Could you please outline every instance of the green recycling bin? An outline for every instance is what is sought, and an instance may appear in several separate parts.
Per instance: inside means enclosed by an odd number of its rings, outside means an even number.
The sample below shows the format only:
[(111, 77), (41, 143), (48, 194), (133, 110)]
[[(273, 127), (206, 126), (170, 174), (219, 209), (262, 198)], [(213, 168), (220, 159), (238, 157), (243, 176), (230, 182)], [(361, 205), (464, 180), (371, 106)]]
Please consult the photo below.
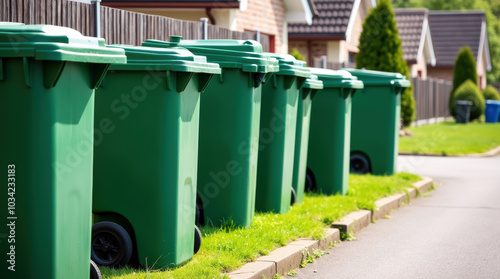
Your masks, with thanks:
[(92, 231), (92, 258), (97, 264), (114, 267), (138, 261), (139, 265), (161, 267), (179, 265), (191, 259), (201, 242), (201, 235), (195, 226), (195, 218), (200, 96), (213, 76), (220, 73), (219, 65), (206, 62), (206, 57), (196, 56), (182, 48), (165, 49), (116, 45), (111, 47), (124, 50), (128, 61), (126, 65), (111, 65), (109, 73), (96, 94), (96, 104), (95, 123), (96, 131), (93, 204), (94, 224)]
[(350, 158), (350, 170), (354, 173), (366, 173), (370, 172), (377, 175), (391, 175), (395, 173), (398, 150), (400, 121), (401, 94), (405, 88), (410, 86), (410, 82), (402, 75), (398, 73), (365, 70), (349, 69), (345, 69), (365, 83), (365, 88), (359, 93), (355, 95), (352, 101), (352, 112)]
[(312, 102), (314, 107), (311, 113), (309, 145), (308, 146), (308, 159), (307, 164), (309, 169), (306, 175), (308, 176), (307, 180), (314, 181), (314, 185), (309, 188), (316, 189), (325, 194), (346, 194), (348, 189), (351, 113), (351, 97), (358, 90), (363, 88), (363, 83), (346, 71), (337, 71), (325, 69), (312, 68), (312, 73), (317, 76), (323, 83), (324, 88), (317, 92)]
[(294, 154), (295, 137), (297, 122), (297, 110), (300, 91), (305, 81), (311, 74), (310, 69), (305, 67), (305, 62), (296, 60), (292, 55), (267, 54), (279, 61), (279, 70), (262, 88), (262, 101), (260, 124), (259, 147), (257, 177), (256, 211), (282, 213), (288, 212), (291, 204), (295, 203), (296, 193), (292, 186)]
[(2, 218), (4, 222), (0, 230), (0, 251), (3, 255), (0, 273), (0, 278), (73, 278), (88, 279), (90, 275), (90, 256), (93, 141), (94, 91), (104, 76), (110, 63), (125, 63), (126, 59), (122, 50), (105, 48), (103, 39), (85, 37), (73, 29), (46, 25), (0, 24), (0, 128), (2, 132), (0, 139), (0, 164), (4, 174)]
[[(312, 99), (318, 90), (323, 89), (323, 82), (319, 80), (316, 75), (311, 75), (304, 84), (299, 94), (297, 114), (297, 125), (295, 139), (294, 164), (293, 169), (293, 179), (292, 186), (295, 191), (296, 197), (296, 202), (299, 203), (303, 201), (306, 182), (307, 158), (310, 126), (310, 122), (312, 106)], [(308, 181), (309, 188), (313, 184), (312, 181)]]
[(198, 200), (200, 223), (217, 226), (229, 220), (240, 226), (249, 227), (254, 217), (257, 170), (257, 164), (262, 85), (271, 75), (279, 69), (278, 62), (262, 52), (262, 46), (255, 41), (221, 40), (182, 40), (177, 36), (172, 36), (170, 43), (152, 40), (145, 41), (142, 45), (160, 47), (179, 46), (184, 47), (196, 54), (206, 56), (208, 61), (218, 63), (222, 69), (222, 75), (208, 86), (206, 91), (201, 97), (200, 130), (198, 169)]

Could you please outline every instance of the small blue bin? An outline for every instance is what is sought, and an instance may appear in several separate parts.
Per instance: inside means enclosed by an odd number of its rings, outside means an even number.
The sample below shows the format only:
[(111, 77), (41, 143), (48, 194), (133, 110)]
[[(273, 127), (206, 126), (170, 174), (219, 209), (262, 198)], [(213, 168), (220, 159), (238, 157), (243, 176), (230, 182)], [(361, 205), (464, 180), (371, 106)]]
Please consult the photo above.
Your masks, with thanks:
[(488, 100), (486, 100), (486, 109), (485, 114), (486, 122), (489, 123), (497, 123), (499, 119), (500, 113), (500, 101)]

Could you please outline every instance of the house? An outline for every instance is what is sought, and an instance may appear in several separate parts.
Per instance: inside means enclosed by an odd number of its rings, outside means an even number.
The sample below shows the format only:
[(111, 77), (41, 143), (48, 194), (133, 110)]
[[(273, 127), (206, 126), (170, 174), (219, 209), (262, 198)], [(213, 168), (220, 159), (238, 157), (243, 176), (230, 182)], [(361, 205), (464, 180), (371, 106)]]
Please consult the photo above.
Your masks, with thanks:
[(311, 25), (301, 24), (288, 24), (289, 34), (288, 33), (289, 46), (289, 51), (294, 48), (298, 49), (301, 54), (305, 57), (309, 65), (313, 65), (313, 60), (326, 55), (328, 61), (335, 62), (340, 65), (352, 66), (355, 61), (355, 56), (359, 51), (358, 46), (364, 20), (370, 9), (376, 5), (376, 0), (315, 0), (314, 3), (319, 14), (319, 18), (314, 19)]
[(476, 64), (478, 79), (478, 85), (482, 90), (486, 85), (486, 73), (491, 70), (491, 61), (485, 16), (484, 11), (429, 11), (429, 24), (436, 57), (436, 65), (427, 67), (427, 76), (453, 81), (453, 69), (456, 57), (460, 49), (465, 46), (469, 46), (473, 53), (476, 60)]
[(425, 9), (394, 9), (395, 17), (400, 38), (402, 42), (403, 59), (407, 62), (410, 72), (411, 77), (418, 77), (422, 79), (427, 79), (427, 69), (428, 65), (432, 66), (436, 66), (436, 60), (428, 19), (429, 10), (424, 8)]
[(292, 23), (299, 22), (307, 25), (312, 23), (313, 18), (317, 16), (313, 0), (102, 0), (102, 5), (131, 11), (164, 16), (183, 20), (198, 21), (202, 18), (208, 18), (210, 24), (230, 29), (230, 30), (244, 32), (253, 32), (257, 29), (263, 35), (269, 37), (269, 51), (279, 53), (288, 53), (288, 33), (287, 24)]

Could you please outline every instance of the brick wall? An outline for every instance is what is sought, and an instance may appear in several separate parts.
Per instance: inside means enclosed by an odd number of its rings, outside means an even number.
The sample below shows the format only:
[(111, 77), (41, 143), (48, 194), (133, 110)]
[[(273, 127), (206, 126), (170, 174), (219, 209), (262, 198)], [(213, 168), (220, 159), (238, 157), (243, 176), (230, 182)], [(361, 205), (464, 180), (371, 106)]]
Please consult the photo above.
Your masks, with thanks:
[(453, 81), (453, 68), (440, 68), (428, 67), (427, 70), (427, 78), (436, 78), (451, 81)]
[[(293, 48), (296, 48), (300, 53), (306, 60), (306, 61), (309, 61), (308, 52), (307, 42), (305, 41), (289, 41), (288, 46), (288, 52), (291, 53), (292, 53)], [(309, 62), (308, 63), (308, 65), (312, 65)]]
[(248, 0), (248, 8), (244, 11), (238, 11), (236, 15), (236, 31), (251, 31), (258, 29), (262, 33), (275, 36), (275, 53), (287, 53), (287, 43), (284, 37), (285, 25), (285, 6), (283, 0)]

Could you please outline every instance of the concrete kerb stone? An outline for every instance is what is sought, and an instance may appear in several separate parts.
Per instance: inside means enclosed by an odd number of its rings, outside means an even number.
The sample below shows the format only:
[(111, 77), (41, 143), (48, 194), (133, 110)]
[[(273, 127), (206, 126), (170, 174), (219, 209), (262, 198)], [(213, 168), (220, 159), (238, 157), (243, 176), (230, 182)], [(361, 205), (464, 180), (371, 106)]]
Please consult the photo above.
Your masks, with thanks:
[(256, 261), (245, 264), (242, 268), (227, 274), (232, 279), (252, 279), (271, 278), (276, 274), (282, 275), (293, 269), (298, 268), (300, 264), (305, 257), (303, 251), (306, 250), (310, 253), (315, 249), (327, 250), (331, 245), (331, 243), (338, 243), (340, 240), (340, 231), (347, 233), (351, 232), (356, 233), (371, 224), (372, 220), (379, 220), (375, 217), (381, 218), (399, 207), (404, 203), (416, 198), (418, 192), (423, 193), (427, 191), (434, 181), (431, 178), (423, 177), (424, 179), (413, 184), (414, 188), (408, 189), (408, 195), (404, 194), (398, 194), (384, 198), (376, 202), (378, 209), (374, 214), (368, 210), (362, 210), (353, 212), (346, 216), (339, 222), (332, 223), (332, 228), (326, 229), (326, 237), (322, 240), (300, 239), (289, 244), (272, 251), (269, 255), (260, 257)]
[(338, 228), (341, 232), (348, 233), (356, 233), (368, 226), (371, 222), (371, 218), (372, 212), (369, 210), (360, 210), (351, 213), (344, 217), (341, 221), (334, 222), (330, 225), (334, 228)]
[(387, 215), (388, 215), (394, 210), (395, 210), (401, 206), (407, 199), (407, 195), (405, 194), (398, 194), (383, 198), (375, 202), (376, 208), (377, 210), (373, 212), (372, 217), (372, 221), (375, 221), (380, 219)]
[(484, 153), (464, 154), (456, 154), (458, 155), (446, 154), (446, 155), (435, 153), (428, 153), (408, 152), (404, 151), (397, 153), (400, 155), (406, 155), (421, 156), (442, 157), (491, 157), (500, 154), (500, 146), (497, 147)]
[(276, 264), (273, 262), (257, 261), (255, 262), (251, 262), (244, 265), (244, 266), (237, 270), (227, 274), (229, 278), (236, 279), (262, 279), (263, 277), (268, 278), (272, 278), (276, 273)]
[(431, 178), (426, 177), (422, 177), (423, 179), (413, 184), (413, 188), (408, 188), (407, 190), (408, 194), (398, 194), (383, 198), (379, 200), (375, 203), (377, 210), (372, 213), (372, 221), (378, 220), (389, 214), (400, 207), (405, 203), (409, 203), (418, 196), (418, 193), (422, 193), (427, 192), (429, 187), (432, 185), (433, 181)]

